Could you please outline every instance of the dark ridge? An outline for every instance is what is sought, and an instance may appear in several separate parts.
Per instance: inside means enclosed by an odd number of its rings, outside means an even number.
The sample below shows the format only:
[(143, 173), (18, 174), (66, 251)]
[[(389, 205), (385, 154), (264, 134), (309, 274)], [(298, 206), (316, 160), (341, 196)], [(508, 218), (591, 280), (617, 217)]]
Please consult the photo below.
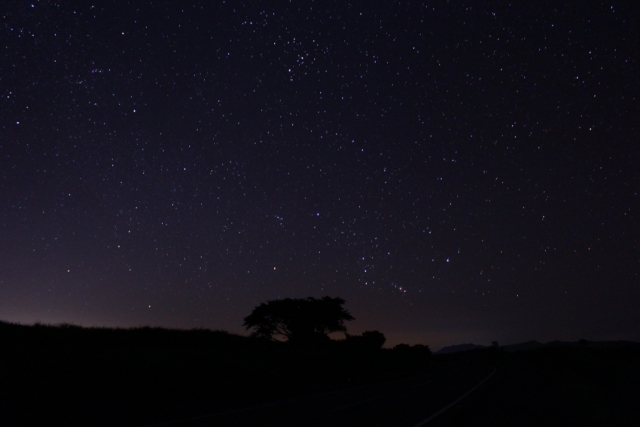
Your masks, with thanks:
[(53, 325), (36, 324), (31, 326), (0, 322), (0, 340), (2, 347), (0, 354), (0, 425), (41, 425), (50, 419), (70, 425), (134, 425), (164, 421), (196, 414), (216, 412), (309, 394), (424, 371), (431, 360), (428, 347), (405, 346), (396, 350), (376, 348), (361, 344), (358, 339), (323, 342), (305, 346), (203, 329), (180, 330), (151, 327), (122, 328), (84, 327), (69, 324)]

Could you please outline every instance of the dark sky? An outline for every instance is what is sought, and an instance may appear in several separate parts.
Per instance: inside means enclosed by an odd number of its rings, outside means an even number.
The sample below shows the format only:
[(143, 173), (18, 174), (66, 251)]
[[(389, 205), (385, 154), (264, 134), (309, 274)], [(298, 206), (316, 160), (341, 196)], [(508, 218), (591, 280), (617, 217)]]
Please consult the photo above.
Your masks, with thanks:
[(389, 343), (424, 343), (434, 348), (463, 342), (508, 344), (527, 340), (640, 339), (640, 89), (640, 6), (636, 1), (574, 2), (570, 7), (557, 2), (285, 1), (8, 1), (0, 4), (0, 319), (24, 323), (43, 322), (106, 326), (158, 325), (181, 328), (200, 327), (242, 332), (242, 320), (258, 303), (283, 297), (341, 296), (356, 320), (348, 325), (352, 334), (375, 328), (386, 335)]

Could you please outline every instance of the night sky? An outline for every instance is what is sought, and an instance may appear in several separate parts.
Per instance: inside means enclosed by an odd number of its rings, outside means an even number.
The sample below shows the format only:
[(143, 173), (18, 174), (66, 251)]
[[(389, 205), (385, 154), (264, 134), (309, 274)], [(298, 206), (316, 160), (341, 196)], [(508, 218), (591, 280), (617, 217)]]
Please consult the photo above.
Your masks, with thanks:
[(352, 334), (374, 329), (384, 332), (389, 346), (399, 342), (428, 344), (432, 349), (463, 342), (508, 344), (527, 341), (640, 339), (640, 6), (637, 1), (575, 2), (567, 7), (556, 2), (286, 1), (8, 1), (0, 6), (0, 319), (20, 323), (71, 323), (89, 326), (128, 326), (201, 327), (243, 333), (242, 320), (258, 303), (284, 297), (340, 296), (356, 320), (347, 325)]

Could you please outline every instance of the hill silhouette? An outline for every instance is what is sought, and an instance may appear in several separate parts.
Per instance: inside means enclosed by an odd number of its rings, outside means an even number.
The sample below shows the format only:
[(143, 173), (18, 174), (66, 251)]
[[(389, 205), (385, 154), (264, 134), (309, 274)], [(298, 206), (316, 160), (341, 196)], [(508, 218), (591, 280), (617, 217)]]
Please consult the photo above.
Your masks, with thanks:
[[(555, 341), (543, 343), (533, 340), (521, 343), (502, 346), (500, 348), (505, 351), (510, 352), (524, 351), (552, 347), (575, 347), (588, 346), (594, 348), (608, 349), (629, 348), (640, 348), (640, 343), (622, 340), (616, 341), (590, 341), (582, 340), (573, 342), (561, 341)], [(472, 344), (471, 343), (448, 346), (443, 348), (434, 353), (441, 355), (462, 352), (471, 350), (486, 349), (491, 346)]]
[[(109, 425), (120, 422), (135, 424), (157, 422), (190, 414), (246, 406), (278, 398), (284, 399), (306, 393), (321, 392), (332, 388), (369, 382), (382, 378), (423, 371), (429, 363), (429, 353), (386, 350), (362, 344), (357, 338), (307, 346), (291, 346), (286, 343), (202, 329), (178, 330), (150, 327), (124, 329), (104, 328), (84, 328), (72, 325), (37, 325), (29, 326), (0, 322), (0, 338), (2, 345), (0, 356), (0, 394), (4, 407), (0, 414), (0, 425), (35, 425), (44, 420), (39, 418), (55, 416), (69, 425)], [(117, 412), (110, 411), (114, 407), (120, 408)]]
[[(296, 420), (314, 420), (313, 425), (405, 425), (409, 425), (450, 403), (492, 372), (496, 374), (472, 396), (438, 418), (436, 425), (520, 425), (525, 420), (536, 425), (631, 425), (640, 415), (636, 400), (640, 390), (640, 344), (624, 342), (527, 343), (503, 347), (491, 346), (432, 356), (427, 346), (400, 344), (391, 349), (380, 348), (384, 335), (375, 332), (340, 340), (316, 341), (301, 345), (201, 329), (179, 330), (145, 327), (127, 329), (86, 328), (70, 325), (22, 325), (0, 322), (0, 426), (64, 425), (69, 426), (141, 426), (210, 414), (230, 414), (226, 419), (218, 418), (210, 425), (265, 425), (261, 408), (275, 408), (270, 414), (275, 425), (298, 425)], [(341, 406), (353, 409), (353, 419), (340, 419), (341, 413), (325, 409), (323, 400), (318, 400), (319, 412), (306, 412), (314, 405), (289, 405), (291, 401), (315, 402), (323, 396), (334, 396)], [(279, 416), (294, 420), (287, 424)]]

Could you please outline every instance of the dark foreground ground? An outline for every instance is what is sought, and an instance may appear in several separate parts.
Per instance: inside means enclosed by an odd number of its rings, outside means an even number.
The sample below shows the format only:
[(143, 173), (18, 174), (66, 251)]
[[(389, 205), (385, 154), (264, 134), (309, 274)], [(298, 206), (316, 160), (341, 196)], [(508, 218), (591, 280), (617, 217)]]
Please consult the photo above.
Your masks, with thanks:
[(145, 328), (130, 330), (84, 329), (73, 327), (29, 327), (0, 323), (0, 426), (76, 425), (115, 426), (172, 425), (177, 426), (417, 426), (487, 378), (486, 382), (457, 404), (423, 426), (593, 425), (640, 425), (640, 353), (639, 349), (549, 348), (509, 354), (493, 348), (444, 356), (431, 356), (422, 349), (370, 350), (338, 347), (295, 348), (212, 331), (173, 331)]
[(434, 427), (469, 426), (640, 426), (640, 351), (636, 349), (597, 349), (586, 347), (582, 348), (549, 348), (522, 352), (508, 355), (498, 365), (497, 373), (480, 388), (427, 426)]

